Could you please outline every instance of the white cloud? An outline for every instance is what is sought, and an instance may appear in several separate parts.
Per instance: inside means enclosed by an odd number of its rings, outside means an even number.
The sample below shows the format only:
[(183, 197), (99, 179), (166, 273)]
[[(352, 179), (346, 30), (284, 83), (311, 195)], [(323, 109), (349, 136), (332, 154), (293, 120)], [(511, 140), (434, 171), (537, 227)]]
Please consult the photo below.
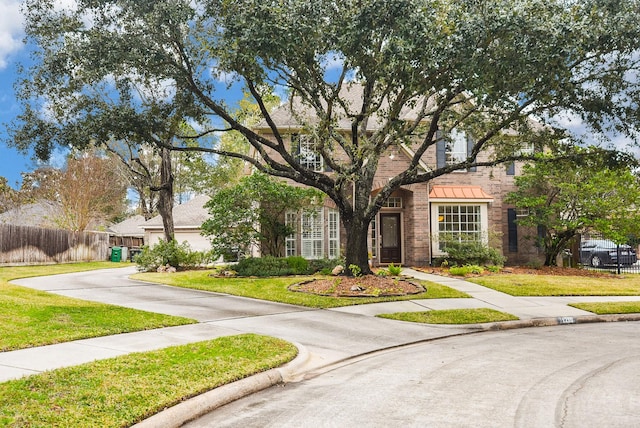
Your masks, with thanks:
[(20, 9), (20, 0), (0, 0), (0, 33), (0, 69), (6, 68), (8, 64), (8, 57), (19, 50), (23, 47), (22, 39), (23, 33), (23, 18)]

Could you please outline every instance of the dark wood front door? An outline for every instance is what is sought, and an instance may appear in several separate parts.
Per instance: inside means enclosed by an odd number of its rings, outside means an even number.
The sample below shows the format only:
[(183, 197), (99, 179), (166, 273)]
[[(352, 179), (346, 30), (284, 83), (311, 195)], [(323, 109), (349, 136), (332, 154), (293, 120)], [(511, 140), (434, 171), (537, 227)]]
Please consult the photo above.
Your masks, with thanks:
[(380, 214), (381, 231), (380, 242), (381, 247), (380, 262), (383, 263), (401, 263), (402, 258), (401, 249), (401, 238), (400, 217), (400, 213), (391, 213), (389, 214)]

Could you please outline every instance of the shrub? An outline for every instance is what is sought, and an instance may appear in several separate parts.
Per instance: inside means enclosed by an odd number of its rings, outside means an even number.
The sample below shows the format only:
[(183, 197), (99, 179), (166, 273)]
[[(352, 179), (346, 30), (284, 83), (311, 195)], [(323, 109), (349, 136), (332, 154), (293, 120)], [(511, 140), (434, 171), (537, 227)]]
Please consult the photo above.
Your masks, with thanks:
[(308, 260), (299, 256), (292, 256), (285, 258), (281, 258), (270, 256), (256, 257), (246, 258), (240, 261), (234, 268), (239, 276), (257, 276), (261, 277), (272, 276), (299, 275), (309, 275), (318, 272), (329, 275), (334, 267), (341, 263), (339, 259), (328, 259)]
[(360, 277), (362, 274), (361, 268), (358, 265), (354, 264), (350, 264), (349, 267), (349, 269), (354, 277)]
[(263, 257), (251, 257), (243, 259), (235, 266), (237, 272), (239, 276), (258, 276), (260, 277), (290, 275), (291, 270), (285, 258), (279, 258), (271, 256), (265, 256)]
[(138, 266), (138, 270), (143, 271), (149, 271), (158, 269), (159, 267), (168, 265), (178, 269), (188, 269), (212, 262), (212, 253), (204, 253), (191, 250), (190, 246), (186, 241), (179, 245), (176, 240), (168, 241), (160, 240), (154, 247), (144, 246), (139, 254), (134, 257), (134, 261)]
[(390, 263), (387, 268), (388, 272), (393, 276), (399, 276), (401, 273), (402, 269), (400, 265), (396, 266), (392, 263)]
[(486, 268), (488, 271), (492, 273), (496, 273), (500, 272), (501, 268), (500, 266), (492, 265), (488, 265), (490, 266), (486, 266)]
[(465, 276), (469, 274), (481, 274), (484, 272), (484, 268), (480, 266), (476, 265), (467, 265), (463, 266), (456, 266), (449, 268), (449, 273), (456, 276)]
[(390, 263), (387, 267), (386, 269), (382, 268), (377, 271), (377, 275), (380, 276), (397, 276), (401, 275), (401, 273), (402, 269), (400, 265), (396, 266), (392, 263)]
[(448, 255), (445, 259), (449, 265), (455, 265), (459, 266), (468, 265), (492, 265), (503, 266), (506, 259), (497, 249), (489, 247), (480, 242), (460, 242), (453, 240), (445, 241), (445, 247)]
[(313, 273), (309, 271), (310, 267), (309, 265), (309, 261), (304, 258), (300, 256), (290, 256), (285, 259), (290, 270), (292, 274), (306, 274)]

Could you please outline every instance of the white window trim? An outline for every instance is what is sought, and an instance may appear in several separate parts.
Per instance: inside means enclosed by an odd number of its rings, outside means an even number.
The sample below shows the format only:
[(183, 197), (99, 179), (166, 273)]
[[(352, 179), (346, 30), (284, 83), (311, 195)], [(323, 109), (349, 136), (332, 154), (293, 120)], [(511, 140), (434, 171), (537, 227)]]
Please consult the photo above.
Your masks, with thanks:
[(393, 196), (386, 199), (381, 208), (395, 208), (399, 209), (403, 208), (403, 201), (402, 197), (393, 197)]
[(450, 131), (445, 144), (445, 165), (452, 165), (462, 162), (468, 158), (468, 137), (466, 132), (455, 129)]
[(298, 213), (294, 211), (287, 211), (285, 214), (285, 224), (288, 226), (292, 226), (295, 231), (292, 235), (287, 236), (285, 239), (285, 256), (293, 256), (297, 255), (297, 250), (296, 246), (297, 236)]
[[(301, 216), (301, 231), (300, 235), (301, 239), (301, 256), (307, 259), (320, 259), (324, 257), (324, 210), (321, 208), (308, 212), (303, 212)], [(304, 230), (310, 225), (311, 230)]]
[(321, 154), (313, 150), (313, 138), (307, 134), (297, 134), (298, 152), (298, 161), (300, 165), (306, 168), (311, 169), (316, 172), (322, 172), (324, 169), (324, 160), (321, 155)]
[(377, 226), (378, 224), (378, 215), (375, 215), (370, 224), (371, 240), (371, 252), (372, 258), (377, 258), (378, 248), (378, 241), (379, 243)]
[(329, 258), (334, 259), (340, 257), (340, 221), (339, 212), (334, 209), (328, 209), (328, 220), (327, 227), (328, 231), (327, 252)]
[(480, 216), (481, 238), (482, 242), (486, 245), (488, 245), (488, 202), (471, 201), (464, 199), (458, 201), (454, 200), (450, 200), (446, 202), (432, 202), (430, 210), (431, 222), (432, 256), (436, 257), (447, 256), (446, 252), (440, 251), (439, 244), (439, 233), (438, 210), (439, 206), (449, 206), (453, 205), (460, 206), (480, 206)]

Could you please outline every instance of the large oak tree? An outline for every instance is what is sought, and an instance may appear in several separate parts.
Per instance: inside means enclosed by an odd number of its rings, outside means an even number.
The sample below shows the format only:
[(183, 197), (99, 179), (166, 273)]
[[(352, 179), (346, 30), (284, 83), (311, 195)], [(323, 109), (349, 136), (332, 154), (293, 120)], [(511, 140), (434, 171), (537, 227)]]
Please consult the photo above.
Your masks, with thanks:
[[(153, 136), (167, 134), (174, 112), (189, 120), (202, 136), (232, 130), (244, 135), (259, 157), (208, 146), (201, 149), (250, 162), (256, 169), (320, 189), (336, 203), (347, 232), (346, 264), (356, 264), (367, 273), (367, 228), (386, 198), (401, 186), (426, 182), (457, 170), (492, 165), (530, 157), (518, 148), (522, 142), (544, 146), (553, 153), (556, 142), (567, 135), (561, 127), (538, 127), (562, 111), (579, 118), (596, 134), (621, 133), (635, 139), (638, 131), (638, 47), (640, 36), (638, 0), (504, 0), (488, 1), (416, 0), (267, 0), (78, 0), (72, 9), (58, 9), (51, 0), (27, 0), (24, 4), (27, 39), (36, 48), (35, 65), (26, 72), (18, 90), (25, 112), (14, 128), (14, 145), (35, 147), (38, 154), (46, 156), (56, 144), (84, 145), (130, 134), (134, 125)], [(316, 149), (333, 172), (316, 172), (302, 165), (289, 146), (286, 135), (276, 127), (262, 96), (276, 88), (299, 100), (317, 120), (306, 122), (306, 131), (316, 136)], [(472, 134), (474, 145), (465, 159), (428, 170), (420, 169), (420, 159), (438, 138), (456, 127)], [(274, 136), (271, 140), (251, 129), (228, 104), (229, 86), (242, 85), (260, 107), (262, 117)], [(407, 169), (388, 181), (373, 197), (372, 187), (379, 160), (388, 148), (410, 142), (414, 154)], [(361, 104), (351, 108), (340, 89), (357, 84), (362, 90)], [(164, 97), (139, 97), (131, 88), (163, 88)], [(159, 139), (171, 150), (190, 149), (176, 146), (178, 140)], [(337, 131), (337, 121), (350, 123), (350, 135)]]

